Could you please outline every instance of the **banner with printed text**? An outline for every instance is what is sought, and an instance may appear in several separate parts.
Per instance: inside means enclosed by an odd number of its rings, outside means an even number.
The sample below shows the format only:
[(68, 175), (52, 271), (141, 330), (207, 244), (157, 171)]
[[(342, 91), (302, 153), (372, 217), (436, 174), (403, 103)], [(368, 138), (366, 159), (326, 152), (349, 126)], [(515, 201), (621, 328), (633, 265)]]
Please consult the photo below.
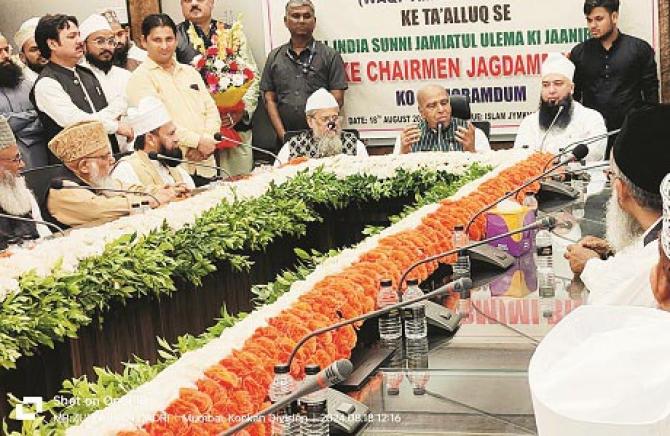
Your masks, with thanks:
[[(491, 121), (493, 138), (514, 134), (522, 119), (537, 108), (540, 96), (540, 66), (548, 52), (566, 52), (579, 43), (590, 37), (582, 10), (584, 0), (509, 0), (505, 1), (441, 0), (313, 0), (316, 8), (317, 23), (316, 38), (341, 53), (345, 63), (349, 87), (345, 99), (345, 120), (348, 127), (360, 130), (365, 137), (394, 137), (403, 127), (417, 122), (416, 93), (423, 85), (436, 82), (446, 87), (453, 94), (466, 95), (470, 98), (474, 121)], [(627, 0), (622, 2), (619, 25), (624, 32), (647, 40), (654, 48), (658, 48), (658, 25), (656, 0)], [(285, 0), (264, 0), (266, 47), (267, 51), (288, 41), (289, 35), (283, 23)]]

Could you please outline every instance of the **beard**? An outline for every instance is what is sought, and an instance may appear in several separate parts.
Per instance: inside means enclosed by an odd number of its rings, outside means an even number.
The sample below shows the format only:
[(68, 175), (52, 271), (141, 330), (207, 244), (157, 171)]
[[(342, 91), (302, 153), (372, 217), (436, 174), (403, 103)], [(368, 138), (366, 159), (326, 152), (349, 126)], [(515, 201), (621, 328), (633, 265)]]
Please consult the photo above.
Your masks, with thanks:
[(8, 61), (0, 64), (0, 87), (7, 88), (16, 88), (21, 81), (23, 77), (23, 73), (20, 67), (12, 61), (8, 59)]
[(343, 145), (341, 137), (341, 133), (339, 129), (335, 131), (329, 131), (322, 135), (316, 135), (314, 137), (319, 158), (323, 158), (343, 153), (342, 152)]
[[(86, 53), (85, 56), (87, 61), (92, 65), (101, 70), (106, 74), (110, 71), (113, 65), (112, 58), (108, 61), (104, 61), (99, 59), (88, 53)], [(111, 54), (113, 52), (107, 52)]]
[(32, 211), (32, 192), (27, 188), (24, 177), (19, 177), (6, 173), (0, 177), (0, 207), (10, 215), (19, 216), (23, 216)]
[(130, 48), (130, 40), (127, 43), (117, 47), (114, 52), (113, 59), (113, 65), (123, 68), (126, 66), (128, 59), (128, 55)]
[(643, 235), (644, 230), (635, 218), (630, 214), (621, 208), (618, 201), (618, 196), (614, 188), (607, 206), (606, 217), (606, 238), (616, 252), (620, 251), (631, 245), (637, 239)]
[(563, 110), (556, 120), (553, 128), (564, 129), (571, 123), (574, 108), (572, 95), (569, 95), (563, 99), (552, 104), (553, 103), (546, 102), (541, 99), (539, 109), (539, 123), (542, 130), (547, 131), (550, 127), (561, 106)]
[[(112, 178), (109, 173), (103, 174), (97, 161), (91, 162), (91, 173), (88, 181), (91, 187), (95, 188), (108, 189), (117, 189), (119, 186), (115, 179)], [(101, 194), (107, 197), (112, 197), (125, 195), (125, 194), (116, 192), (104, 191), (100, 191)]]
[[(170, 158), (182, 160), (183, 158), (183, 153), (179, 147), (174, 147), (173, 149), (169, 150), (162, 144), (159, 153), (165, 156)], [(165, 165), (173, 168), (179, 166), (181, 162), (170, 160), (160, 161)]]

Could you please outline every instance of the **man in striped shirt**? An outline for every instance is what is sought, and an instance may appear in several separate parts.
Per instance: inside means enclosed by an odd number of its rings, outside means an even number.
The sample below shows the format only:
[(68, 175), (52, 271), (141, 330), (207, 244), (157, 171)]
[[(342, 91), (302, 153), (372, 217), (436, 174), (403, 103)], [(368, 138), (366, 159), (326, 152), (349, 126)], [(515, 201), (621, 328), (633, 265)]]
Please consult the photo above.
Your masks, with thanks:
[(418, 125), (413, 125), (405, 128), (397, 139), (394, 150), (394, 154), (404, 154), (412, 152), (429, 151), (455, 151), (478, 152), (490, 150), (490, 145), (483, 131), (476, 129), (472, 123), (452, 116), (452, 111), (449, 96), (445, 88), (438, 85), (427, 85), (419, 90), (417, 94), (418, 109), (422, 119)]

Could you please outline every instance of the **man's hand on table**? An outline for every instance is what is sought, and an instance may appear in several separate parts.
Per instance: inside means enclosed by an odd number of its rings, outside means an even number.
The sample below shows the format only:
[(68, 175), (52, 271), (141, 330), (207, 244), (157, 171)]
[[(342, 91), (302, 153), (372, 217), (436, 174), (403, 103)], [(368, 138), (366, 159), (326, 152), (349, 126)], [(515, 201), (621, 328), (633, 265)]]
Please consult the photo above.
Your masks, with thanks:
[(605, 259), (612, 255), (613, 255), (614, 251), (610, 244), (606, 240), (592, 236), (587, 236), (578, 243), (581, 247), (594, 251), (599, 255), (601, 259)]
[(567, 247), (567, 252), (563, 255), (569, 262), (572, 272), (577, 275), (580, 275), (583, 271), (587, 262), (592, 259), (599, 259), (600, 255), (595, 251), (584, 247), (579, 244), (572, 244)]

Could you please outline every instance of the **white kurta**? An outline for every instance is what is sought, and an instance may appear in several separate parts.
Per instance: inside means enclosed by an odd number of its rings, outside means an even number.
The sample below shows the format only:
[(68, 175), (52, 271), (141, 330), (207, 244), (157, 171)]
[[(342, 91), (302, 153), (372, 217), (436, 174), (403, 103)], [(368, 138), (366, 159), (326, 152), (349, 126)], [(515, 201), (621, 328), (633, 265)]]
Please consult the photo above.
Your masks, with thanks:
[[(585, 107), (576, 100), (573, 104), (574, 110), (570, 124), (565, 129), (560, 129), (555, 126), (549, 133), (544, 144), (544, 150), (556, 154), (561, 150), (560, 149), (576, 142), (606, 133), (607, 131), (603, 117), (599, 112)], [(514, 147), (528, 146), (531, 150), (539, 150), (546, 132), (539, 127), (539, 113), (536, 112), (527, 116), (522, 122), (517, 132)], [(607, 144), (607, 138), (588, 144), (589, 154), (585, 160), (589, 161), (598, 161), (603, 160)]]
[[(121, 161), (116, 166), (111, 175), (113, 178), (127, 185), (143, 185), (130, 163), (125, 161)], [(166, 167), (157, 161), (151, 161), (158, 173), (165, 183), (167, 185), (173, 185), (177, 183)], [(187, 188), (191, 189), (195, 189), (195, 184), (189, 174), (180, 166), (175, 169), (181, 174), (181, 175)]]
[[(622, 305), (652, 307), (657, 307), (657, 303), (652, 291), (650, 283), (650, 272), (659, 260), (658, 239), (645, 246), (642, 244), (646, 234), (628, 247), (607, 260), (593, 259), (588, 261), (581, 275), (581, 279), (590, 292), (588, 300), (588, 304), (603, 305)], [(651, 231), (655, 226), (651, 226), (647, 232)]]
[[(489, 141), (485, 133), (480, 128), (475, 128), (475, 152), (483, 152), (490, 151), (491, 149)], [(401, 135), (398, 135), (394, 146), (393, 153), (397, 155), (400, 154), (402, 147)]]
[[(126, 95), (126, 90), (128, 82), (131, 76), (131, 72), (121, 68), (113, 66), (107, 74), (98, 68), (85, 61), (81, 64), (90, 69), (94, 74), (100, 83), (108, 103), (111, 113), (117, 117), (121, 117), (126, 115), (128, 107), (128, 103)], [(121, 152), (127, 151), (131, 149), (125, 137), (116, 134), (117, 141)]]
[[(33, 195), (31, 195), (31, 208), (32, 218), (36, 220), (43, 221), (42, 215), (38, 205)], [(51, 235), (52, 233), (49, 227), (42, 224), (37, 224), (36, 229), (40, 237), (43, 238)]]
[[(290, 146), (288, 143), (283, 145), (278, 155), (278, 160), (275, 160), (274, 167), (278, 167), (282, 164), (288, 163), (290, 159)], [(367, 157), (368, 155), (367, 150), (364, 144), (359, 140), (358, 140), (356, 144), (356, 156), (361, 157)]]

